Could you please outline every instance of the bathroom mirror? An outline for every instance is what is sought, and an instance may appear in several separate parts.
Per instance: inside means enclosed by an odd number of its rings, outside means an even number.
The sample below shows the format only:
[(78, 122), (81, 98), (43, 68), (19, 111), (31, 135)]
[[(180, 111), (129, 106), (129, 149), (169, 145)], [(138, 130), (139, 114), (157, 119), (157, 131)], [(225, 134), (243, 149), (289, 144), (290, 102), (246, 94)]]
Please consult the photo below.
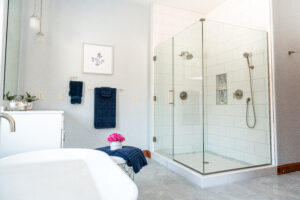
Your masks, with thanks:
[(8, 91), (12, 96), (18, 93), (19, 72), (19, 68), (20, 46), (21, 30), (22, 0), (8, 0), (7, 26), (6, 41), (4, 71), (5, 69), (4, 78), (4, 82), (3, 89), (5, 95)]

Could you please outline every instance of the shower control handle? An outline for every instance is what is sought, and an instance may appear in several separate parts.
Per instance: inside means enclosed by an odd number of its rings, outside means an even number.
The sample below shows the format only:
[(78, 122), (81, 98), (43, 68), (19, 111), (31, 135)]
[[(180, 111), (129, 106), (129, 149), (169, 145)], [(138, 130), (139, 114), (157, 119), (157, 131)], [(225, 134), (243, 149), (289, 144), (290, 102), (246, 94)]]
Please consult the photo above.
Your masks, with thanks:
[(233, 94), (233, 98), (237, 98), (235, 99), (240, 100), (243, 98), (243, 91), (239, 89), (237, 89)]
[[(174, 103), (174, 92), (173, 94), (174, 90), (172, 89), (168, 89), (168, 104), (169, 104), (173, 105)], [(171, 92), (172, 94), (172, 99), (171, 99), (170, 95), (171, 97)], [(172, 101), (171, 102), (171, 100), (172, 100)]]

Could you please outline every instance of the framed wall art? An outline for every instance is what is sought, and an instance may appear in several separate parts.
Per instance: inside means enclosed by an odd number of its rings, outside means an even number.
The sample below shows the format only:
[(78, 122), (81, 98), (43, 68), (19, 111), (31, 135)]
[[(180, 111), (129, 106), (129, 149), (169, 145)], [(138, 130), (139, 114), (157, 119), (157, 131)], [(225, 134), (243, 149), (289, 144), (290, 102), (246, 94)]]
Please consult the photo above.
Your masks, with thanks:
[(83, 46), (83, 71), (84, 73), (103, 74), (113, 74), (113, 58), (114, 50), (113, 46), (84, 43)]

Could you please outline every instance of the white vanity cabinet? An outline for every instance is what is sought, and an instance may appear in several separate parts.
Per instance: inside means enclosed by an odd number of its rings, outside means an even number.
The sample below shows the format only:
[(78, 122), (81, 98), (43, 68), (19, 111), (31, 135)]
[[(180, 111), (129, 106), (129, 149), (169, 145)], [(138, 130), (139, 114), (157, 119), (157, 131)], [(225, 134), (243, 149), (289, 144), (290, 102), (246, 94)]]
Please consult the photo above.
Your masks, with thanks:
[(9, 123), (6, 119), (1, 118), (0, 125), (0, 158), (10, 155), (26, 152), (39, 150), (63, 148), (64, 134), (64, 111), (28, 111), (22, 112), (17, 111), (15, 112), (4, 112), (10, 115), (15, 119), (16, 125), (16, 132), (10, 132), (10, 128)]

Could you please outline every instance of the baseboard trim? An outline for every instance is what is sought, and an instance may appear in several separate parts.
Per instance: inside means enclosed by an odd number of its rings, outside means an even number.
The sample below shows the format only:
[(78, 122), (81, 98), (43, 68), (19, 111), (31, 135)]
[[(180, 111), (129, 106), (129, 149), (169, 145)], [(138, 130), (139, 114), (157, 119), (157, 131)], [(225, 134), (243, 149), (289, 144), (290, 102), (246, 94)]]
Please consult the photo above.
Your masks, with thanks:
[(277, 174), (280, 175), (289, 173), (293, 172), (300, 171), (300, 162), (296, 163), (295, 163), (283, 165), (277, 166)]
[(151, 159), (151, 152), (148, 150), (144, 150), (142, 151), (144, 155), (144, 156)]

